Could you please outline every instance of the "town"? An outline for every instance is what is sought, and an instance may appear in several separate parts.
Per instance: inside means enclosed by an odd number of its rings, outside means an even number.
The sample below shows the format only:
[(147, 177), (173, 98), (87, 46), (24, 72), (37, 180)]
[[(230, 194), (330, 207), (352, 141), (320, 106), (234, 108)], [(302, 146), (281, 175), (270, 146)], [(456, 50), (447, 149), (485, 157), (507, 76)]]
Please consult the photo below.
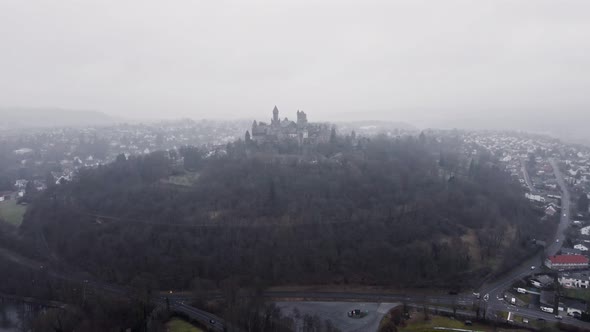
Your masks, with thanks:
[(464, 134), (465, 141), (484, 147), (500, 159), (505, 166), (506, 171), (523, 186), (526, 198), (543, 211), (543, 221), (555, 227), (557, 236), (550, 242), (532, 239), (542, 249), (538, 257), (530, 260), (531, 264), (523, 267), (520, 274), (498, 293), (497, 301), (504, 301), (507, 320), (528, 323), (529, 318), (521, 312), (531, 309), (553, 314), (560, 320), (567, 316), (579, 318), (588, 313), (587, 302), (590, 298), (590, 272), (589, 267), (590, 229), (588, 195), (590, 191), (590, 149), (586, 146), (567, 144), (545, 136), (520, 133), (492, 132), (473, 132)]

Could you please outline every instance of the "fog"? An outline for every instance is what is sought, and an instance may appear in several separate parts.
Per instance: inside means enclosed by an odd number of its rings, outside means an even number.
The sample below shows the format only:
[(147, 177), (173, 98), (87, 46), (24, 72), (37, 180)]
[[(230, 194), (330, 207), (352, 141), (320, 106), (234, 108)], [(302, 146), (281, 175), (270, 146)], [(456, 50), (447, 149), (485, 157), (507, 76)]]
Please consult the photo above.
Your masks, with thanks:
[(180, 117), (203, 118), (267, 118), (276, 103), (284, 115), (293, 117), (297, 109), (304, 109), (312, 120), (375, 119), (410, 122), (419, 126), (519, 128), (530, 130), (570, 131), (569, 124), (589, 121), (590, 51), (590, 1), (416, 1), (253, 1), (106, 1), (38, 1), (4, 0), (0, 3), (0, 107), (53, 107), (97, 110), (122, 118), (161, 118)]

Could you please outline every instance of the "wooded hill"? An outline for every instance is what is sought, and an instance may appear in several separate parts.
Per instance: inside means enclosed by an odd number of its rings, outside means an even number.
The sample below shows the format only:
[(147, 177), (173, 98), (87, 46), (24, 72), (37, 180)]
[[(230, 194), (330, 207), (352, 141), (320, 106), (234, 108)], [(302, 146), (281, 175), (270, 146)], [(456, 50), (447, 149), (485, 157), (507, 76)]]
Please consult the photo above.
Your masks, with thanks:
[(542, 238), (549, 228), (541, 222), (539, 213), (526, 201), (519, 185), (500, 169), (492, 156), (482, 151), (468, 156), (456, 137), (422, 137), (358, 139), (333, 136), (329, 143), (302, 148), (290, 143), (260, 146), (252, 141), (231, 143), (224, 152), (207, 157), (197, 148), (183, 147), (184, 167), (173, 164), (168, 151), (127, 159), (122, 156), (112, 164), (91, 170), (83, 170), (72, 183), (51, 187), (36, 200), (26, 215), (22, 230), (32, 236), (42, 231), (50, 248), (58, 255), (106, 280), (127, 283), (139, 278), (152, 280), (158, 287), (180, 289), (196, 283), (205, 288), (217, 287), (228, 277), (241, 285), (316, 284), (324, 283), (417, 286), (467, 287), (474, 281), (530, 252), (530, 238)]

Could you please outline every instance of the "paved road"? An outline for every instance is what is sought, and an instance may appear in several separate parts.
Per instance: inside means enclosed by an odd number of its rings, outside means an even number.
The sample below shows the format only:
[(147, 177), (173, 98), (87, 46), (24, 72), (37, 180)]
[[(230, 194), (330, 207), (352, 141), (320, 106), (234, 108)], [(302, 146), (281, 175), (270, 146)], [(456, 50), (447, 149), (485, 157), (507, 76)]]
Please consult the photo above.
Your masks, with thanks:
[(534, 188), (531, 180), (530, 181), (530, 177), (526, 168), (526, 161), (524, 157), (520, 157), (521, 169), (526, 185), (528, 186), (531, 193), (531, 194), (534, 192)]
[[(170, 306), (171, 310), (186, 315), (193, 320), (198, 321), (210, 330), (220, 331), (239, 331), (235, 328), (233, 328), (226, 324), (220, 317), (194, 307), (187, 305), (182, 302), (178, 301), (171, 301)], [(227, 327), (226, 330), (223, 329)]]
[(559, 169), (557, 163), (554, 159), (550, 159), (550, 162), (553, 168), (555, 176), (562, 193), (561, 201), (562, 207), (560, 219), (556, 235), (555, 240), (559, 240), (559, 242), (554, 241), (547, 249), (547, 255), (555, 255), (561, 248), (563, 242), (565, 238), (565, 232), (570, 225), (570, 205), (571, 203), (569, 191), (566, 185), (563, 175)]
[[(499, 279), (485, 285), (480, 290), (481, 295), (489, 294), (488, 306), (493, 312), (511, 310), (529, 318), (542, 318), (552, 322), (557, 320), (554, 315), (542, 312), (540, 310), (514, 307), (497, 298), (501, 298), (505, 290), (516, 281), (533, 273), (541, 267), (543, 263), (539, 255), (527, 260)], [(555, 160), (550, 159), (557, 182), (562, 192), (562, 209), (558, 226), (554, 237), (545, 249), (545, 256), (555, 255), (560, 250), (565, 238), (565, 232), (570, 225), (570, 195), (564, 180), (563, 174), (561, 173)], [(564, 321), (573, 325), (582, 326), (586, 328), (590, 328), (590, 324), (584, 323), (569, 317), (564, 317)], [(535, 270), (531, 270), (531, 266), (535, 266)], [(524, 171), (527, 177), (526, 170)]]

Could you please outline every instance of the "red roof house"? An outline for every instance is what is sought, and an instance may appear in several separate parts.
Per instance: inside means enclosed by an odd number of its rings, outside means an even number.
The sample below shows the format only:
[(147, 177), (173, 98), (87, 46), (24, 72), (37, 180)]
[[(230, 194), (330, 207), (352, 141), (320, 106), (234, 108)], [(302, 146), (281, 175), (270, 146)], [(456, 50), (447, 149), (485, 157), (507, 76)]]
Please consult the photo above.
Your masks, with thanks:
[(548, 268), (556, 270), (567, 269), (579, 269), (588, 268), (589, 260), (586, 256), (580, 255), (558, 255), (554, 256), (551, 256), (546, 259), (545, 264)]

